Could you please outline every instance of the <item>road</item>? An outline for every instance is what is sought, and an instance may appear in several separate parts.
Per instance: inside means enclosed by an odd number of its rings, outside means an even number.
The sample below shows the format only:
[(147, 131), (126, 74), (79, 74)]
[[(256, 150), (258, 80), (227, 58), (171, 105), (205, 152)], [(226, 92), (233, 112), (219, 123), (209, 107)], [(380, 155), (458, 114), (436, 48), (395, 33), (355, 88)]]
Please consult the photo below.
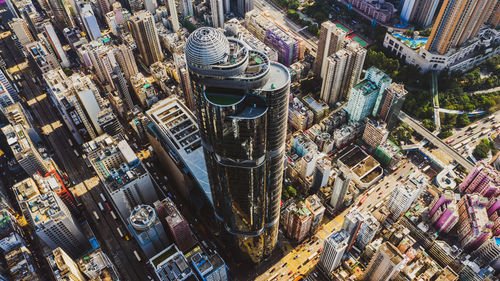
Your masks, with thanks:
[[(100, 200), (99, 192), (104, 194), (102, 184), (94, 177), (94, 173), (81, 158), (76, 156), (70, 143), (71, 133), (60, 119), (46, 94), (42, 93), (40, 89), (44, 89), (44, 86), (39, 84), (33, 73), (25, 72), (21, 74), (22, 95), (28, 105), (31, 112), (46, 141), (51, 147), (55, 155), (54, 159), (59, 167), (67, 174), (69, 179), (77, 185), (71, 189), (75, 192), (77, 200), (83, 203), (86, 217), (102, 247), (112, 260), (122, 276), (122, 280), (144, 280), (144, 276), (152, 275), (144, 262), (138, 263), (132, 251), (136, 250), (140, 253), (139, 247), (133, 238), (127, 241), (119, 235), (116, 229), (120, 224), (123, 231), (126, 227), (113, 219), (108, 211), (101, 212), (97, 204)], [(99, 221), (93, 215), (94, 211), (99, 215)]]
[[(259, 281), (284, 280), (293, 280), (294, 277), (300, 275), (306, 275), (314, 269), (319, 259), (319, 255), (308, 261), (309, 257), (315, 254), (324, 244), (324, 240), (333, 232), (341, 229), (345, 215), (353, 208), (358, 208), (362, 214), (366, 214), (377, 204), (385, 200), (399, 183), (397, 183), (401, 174), (407, 176), (413, 170), (418, 169), (410, 162), (386, 177), (359, 196), (351, 206), (333, 219), (324, 217), (322, 225), (312, 240), (317, 239), (317, 242), (304, 242), (293, 249), (284, 249), (289, 252), (277, 263), (255, 279)], [(357, 206), (360, 199), (372, 189), (374, 189), (367, 197), (362, 206)]]
[(413, 129), (419, 134), (428, 140), (439, 149), (440, 149), (451, 157), (466, 169), (466, 170), (471, 171), (473, 167), (473, 163), (468, 160), (436, 136), (435, 136), (429, 131), (422, 126), (415, 120), (402, 111), (401, 111), (398, 117), (401, 121), (409, 126)]
[(274, 3), (270, 1), (262, 0), (255, 0), (255, 8), (265, 13), (278, 24), (282, 27), (287, 28), (289, 32), (298, 37), (302, 39), (305, 46), (309, 49), (311, 54), (315, 55), (317, 50), (317, 46), (318, 40), (315, 36), (311, 35), (307, 30), (303, 29), (303, 26), (298, 25), (287, 17), (283, 10)]

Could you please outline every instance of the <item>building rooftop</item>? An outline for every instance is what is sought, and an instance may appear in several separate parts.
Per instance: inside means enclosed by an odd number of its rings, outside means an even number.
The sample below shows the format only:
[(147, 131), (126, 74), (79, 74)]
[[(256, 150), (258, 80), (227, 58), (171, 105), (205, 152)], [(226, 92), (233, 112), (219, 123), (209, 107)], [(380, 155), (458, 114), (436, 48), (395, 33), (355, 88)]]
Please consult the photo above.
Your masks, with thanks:
[(9, 125), (5, 126), (1, 129), (7, 140), (7, 143), (10, 147), (16, 159), (21, 159), (27, 154), (32, 153), (32, 150), (34, 147), (30, 139), (25, 130), (21, 124), (17, 124), (13, 126)]
[(130, 214), (129, 221), (130, 223), (134, 229), (141, 231), (145, 230), (151, 227), (157, 221), (157, 217), (155, 212), (153, 208), (151, 206), (147, 205), (139, 205), (135, 207), (134, 208)]
[(80, 271), (92, 281), (116, 281), (120, 280), (118, 272), (109, 258), (101, 249), (96, 249), (91, 253), (77, 260)]
[(209, 183), (201, 140), (196, 119), (190, 110), (178, 99), (174, 97), (170, 97), (157, 103), (150, 109), (146, 113), (149, 118), (154, 124), (156, 129), (159, 130), (160, 136), (168, 145), (173, 151), (178, 158), (189, 170), (202, 189), (203, 189), (209, 199), (212, 200), (211, 191)]
[[(188, 280), (187, 278), (194, 275), (192, 270), (187, 261), (185, 257), (177, 248), (174, 243), (150, 259), (150, 263), (152, 266), (157, 276), (161, 280)], [(197, 280), (196, 278), (193, 280)]]
[(40, 281), (42, 280), (38, 275), (35, 268), (31, 253), (25, 246), (16, 249), (9, 252), (4, 255), (10, 275), (14, 280), (19, 281)]
[(390, 259), (393, 264), (398, 264), (403, 261), (405, 257), (404, 256), (392, 243), (388, 242), (382, 244), (379, 250), (384, 252)]
[(221, 266), (225, 267), (225, 263), (219, 255), (219, 254), (215, 252), (211, 254), (208, 254), (199, 247), (194, 249), (194, 250), (187, 254), (188, 259), (198, 274), (198, 275), (208, 279), (211, 274), (218, 270)]

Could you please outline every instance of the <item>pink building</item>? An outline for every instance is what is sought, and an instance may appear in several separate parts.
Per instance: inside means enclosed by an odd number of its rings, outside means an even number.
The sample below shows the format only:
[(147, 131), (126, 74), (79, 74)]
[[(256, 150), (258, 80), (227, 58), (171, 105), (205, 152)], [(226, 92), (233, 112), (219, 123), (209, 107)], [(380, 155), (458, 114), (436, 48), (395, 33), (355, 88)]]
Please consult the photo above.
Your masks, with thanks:
[(434, 199), (430, 206), (430, 210), (429, 214), (431, 218), (430, 220), (438, 232), (448, 232), (455, 226), (459, 219), (457, 207), (457, 202), (455, 198), (455, 194), (450, 191), (445, 191), (442, 195)]
[(168, 197), (161, 201), (156, 201), (154, 204), (155, 209), (157, 210), (158, 216), (160, 218), (164, 228), (169, 230), (169, 236), (173, 238), (174, 242), (181, 251), (187, 251), (195, 245), (195, 241), (188, 223), (181, 214), (169, 197)]
[(477, 194), (466, 194), (461, 199), (458, 204), (459, 219), (457, 232), (461, 246), (467, 250), (477, 248), (486, 240), (492, 236), (492, 229), (494, 225), (493, 223), (488, 217), (486, 210), (488, 199)]
[(477, 193), (490, 198), (498, 195), (499, 191), (498, 187), (500, 183), (500, 176), (497, 170), (484, 162), (479, 162), (476, 166), (473, 171), (469, 173), (462, 183), (460, 184), (459, 189), (462, 192), (469, 193), (467, 194)]

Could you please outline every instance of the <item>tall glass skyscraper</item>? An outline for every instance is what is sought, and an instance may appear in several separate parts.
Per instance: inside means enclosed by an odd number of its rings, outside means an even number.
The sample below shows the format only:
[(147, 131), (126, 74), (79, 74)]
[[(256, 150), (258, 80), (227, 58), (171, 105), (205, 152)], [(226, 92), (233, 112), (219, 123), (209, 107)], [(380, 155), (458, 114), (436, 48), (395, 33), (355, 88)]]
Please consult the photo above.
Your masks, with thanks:
[(270, 62), (267, 56), (257, 50), (250, 50), (244, 42), (224, 35), (220, 30), (204, 27), (193, 32), (188, 39), (186, 46), (186, 60), (191, 77), (197, 114), (216, 216), (237, 244), (240, 253), (257, 263), (265, 256), (270, 254), (274, 248), (277, 240), (283, 171), (290, 75), (286, 67), (278, 63)]

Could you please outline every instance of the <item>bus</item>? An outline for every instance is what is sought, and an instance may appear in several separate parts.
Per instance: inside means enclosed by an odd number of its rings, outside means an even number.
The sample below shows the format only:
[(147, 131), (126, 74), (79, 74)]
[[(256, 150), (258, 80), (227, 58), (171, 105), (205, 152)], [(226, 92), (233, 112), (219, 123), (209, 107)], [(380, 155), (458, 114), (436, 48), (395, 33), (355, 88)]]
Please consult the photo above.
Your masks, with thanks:
[(313, 260), (317, 255), (318, 257), (318, 254), (320, 253), (316, 252), (314, 253), (310, 256), (309, 256), (307, 260), (309, 261)]
[(457, 149), (462, 146), (462, 143), (459, 143), (455, 145), (452, 147), (455, 149)]
[(366, 193), (360, 201), (359, 200), (358, 206), (360, 206), (364, 203), (368, 196)]
[(452, 138), (445, 141), (447, 142), (445, 143), (449, 144), (453, 142), (454, 140), (454, 138)]
[(134, 254), (136, 258), (139, 262), (142, 260), (140, 256), (137, 252), (138, 251), (134, 250)]
[(487, 120), (491, 120), (494, 119), (495, 116), (493, 115), (491, 115), (487, 117)]
[(428, 169), (429, 171), (430, 165), (427, 165), (422, 171), (422, 172), (426, 172)]
[(102, 211), (104, 211), (104, 208), (101, 202), (98, 202), (99, 209)]
[(377, 209), (382, 205), (383, 201), (381, 201), (375, 205), (374, 208)]
[(96, 220), (99, 220), (100, 218), (98, 214), (96, 213), (98, 212), (93, 211), (93, 214)]
[(476, 128), (478, 126), (477, 122), (476, 124), (474, 124), (470, 126), (469, 126), (468, 130), (472, 130)]
[(375, 188), (370, 189), (367, 193), (367, 195), (369, 195), (374, 192)]
[(105, 201), (106, 203), (106, 199), (105, 196), (101, 193), (100, 192), (100, 196), (104, 203)]

